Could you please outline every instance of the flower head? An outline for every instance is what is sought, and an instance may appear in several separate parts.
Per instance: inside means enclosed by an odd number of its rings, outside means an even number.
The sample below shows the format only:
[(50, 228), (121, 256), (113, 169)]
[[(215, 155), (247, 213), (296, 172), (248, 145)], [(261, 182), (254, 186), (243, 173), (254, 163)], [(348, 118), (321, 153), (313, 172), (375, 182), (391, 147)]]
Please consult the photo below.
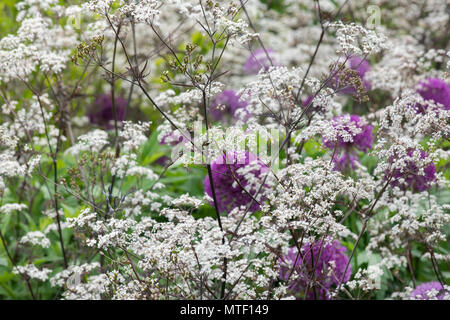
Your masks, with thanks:
[[(346, 248), (337, 241), (328, 242), (324, 241), (315, 241), (317, 242), (304, 244), (300, 255), (296, 247), (290, 248), (287, 255), (280, 259), (280, 278), (285, 281), (289, 281), (289, 288), (292, 292), (301, 293), (305, 293), (308, 299), (312, 299), (315, 297), (319, 299), (330, 299), (329, 291), (332, 286), (338, 286), (341, 280), (346, 283), (350, 278), (352, 272), (350, 264), (346, 271), (345, 269), (350, 259), (346, 256)], [(306, 292), (309, 284), (314, 284), (318, 284), (313, 286)]]
[(245, 74), (257, 74), (262, 69), (266, 70), (271, 66), (277, 66), (281, 65), (277, 62), (275, 54), (273, 50), (269, 49), (265, 50), (261, 48), (255, 51), (249, 56), (244, 65), (243, 68)]
[[(94, 103), (94, 110), (89, 115), (89, 119), (91, 123), (110, 129), (114, 127), (114, 119), (115, 121), (113, 106), (112, 96), (109, 94), (102, 94), (97, 96)], [(116, 96), (114, 100), (115, 100), (115, 104), (117, 121), (120, 122), (124, 120), (127, 106), (127, 101), (120, 96)]]
[(165, 145), (174, 146), (181, 142), (183, 142), (184, 138), (183, 135), (179, 134), (178, 131), (174, 131), (174, 132), (164, 135), (161, 139), (160, 143), (161, 145)]
[(334, 159), (335, 169), (336, 170), (344, 173), (355, 169), (357, 164), (358, 162), (359, 164), (359, 157), (354, 153), (348, 153), (344, 152), (340, 155), (335, 155)]
[[(309, 117), (310, 116), (315, 113), (322, 113), (324, 112), (324, 108), (316, 103), (313, 100), (314, 96), (315, 95), (309, 95), (302, 104), (304, 110), (306, 110), (305, 114), (306, 113)], [(313, 103), (311, 105), (311, 101), (313, 101)]]
[(225, 90), (219, 95), (215, 98), (210, 107), (210, 113), (212, 117), (215, 121), (224, 120), (227, 116), (235, 119), (239, 116), (235, 113), (239, 109), (244, 109), (244, 112), (248, 113), (244, 108), (249, 104), (245, 101), (240, 100), (241, 97), (233, 90)]
[(373, 126), (367, 124), (357, 115), (341, 115), (334, 118), (332, 124), (335, 129), (338, 132), (337, 141), (329, 141), (324, 139), (325, 146), (331, 149), (335, 148), (348, 150), (354, 148), (359, 150), (365, 152), (372, 148), (373, 140)]
[[(371, 86), (369, 81), (365, 78), (365, 74), (370, 70), (370, 65), (368, 61), (358, 56), (354, 55), (348, 59), (347, 64), (347, 68), (356, 72), (360, 79), (363, 87), (366, 91), (370, 90)], [(346, 74), (345, 71), (340, 71), (336, 76), (333, 82), (333, 87), (337, 89), (342, 93), (351, 95), (355, 94), (358, 90), (355, 86), (351, 84), (352, 78), (356, 77), (352, 74)]]
[(411, 299), (420, 300), (429, 300), (433, 297), (435, 297), (439, 300), (443, 300), (444, 294), (445, 293), (439, 293), (443, 288), (443, 287), (440, 282), (435, 281), (433, 282), (429, 282), (423, 283), (416, 287), (416, 288), (411, 294)]
[[(392, 171), (392, 180), (391, 184), (394, 186), (398, 186), (401, 190), (405, 190), (410, 189), (417, 192), (422, 192), (430, 188), (431, 182), (435, 180), (436, 176), (435, 177), (436, 169), (434, 163), (429, 163), (424, 166), (417, 163), (413, 159), (415, 151), (412, 149), (407, 152), (407, 156), (403, 157), (404, 165), (402, 168), (397, 168)], [(428, 155), (424, 151), (420, 151), (420, 160), (426, 162)], [(423, 173), (419, 172), (422, 167), (423, 169)]]
[[(436, 103), (442, 104), (445, 110), (450, 110), (450, 85), (444, 81), (440, 79), (436, 78), (429, 78), (425, 80), (418, 83), (417, 92), (426, 100), (432, 101)], [(417, 110), (423, 113), (427, 107), (426, 105), (416, 105)]]
[(355, 168), (359, 158), (357, 150), (365, 152), (372, 148), (373, 140), (373, 126), (369, 125), (357, 115), (343, 115), (333, 118), (332, 125), (337, 134), (336, 139), (330, 140), (324, 138), (323, 142), (326, 147), (332, 150), (334, 154), (333, 159), (335, 166), (335, 170), (344, 172)]
[[(257, 196), (256, 194), (262, 181), (263, 175), (268, 170), (267, 166), (260, 161), (255, 155), (249, 152), (237, 152), (233, 151), (221, 156), (211, 163), (211, 167), (215, 193), (216, 195), (218, 208), (220, 212), (228, 212), (237, 207), (250, 205), (254, 196), (256, 200), (261, 199), (261, 191)], [(204, 185), (205, 191), (212, 199), (213, 195), (208, 174), (204, 180)], [(252, 212), (259, 210), (259, 205), (255, 200), (249, 209)], [(213, 201), (211, 204), (214, 205)]]
[[(166, 145), (172, 147), (174, 147), (186, 140), (188, 140), (181, 134), (180, 134), (178, 130), (167, 134), (163, 135), (160, 141), (160, 145)], [(162, 156), (158, 158), (155, 162), (155, 163), (165, 167), (165, 166), (169, 165), (173, 163), (171, 159), (167, 156), (166, 155), (162, 155)]]

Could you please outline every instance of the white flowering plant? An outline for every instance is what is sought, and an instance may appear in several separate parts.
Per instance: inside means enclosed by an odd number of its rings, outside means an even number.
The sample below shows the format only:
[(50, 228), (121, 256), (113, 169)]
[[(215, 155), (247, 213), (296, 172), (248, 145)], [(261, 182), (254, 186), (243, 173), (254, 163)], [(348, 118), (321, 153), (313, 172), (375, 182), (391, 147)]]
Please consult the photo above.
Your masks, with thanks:
[(379, 299), (450, 300), (449, 242), (450, 202), (450, 58), (448, 1), (386, 1), (318, 0), (88, 0), (19, 0), (0, 3), (0, 299), (170, 299), (295, 299), (310, 300)]

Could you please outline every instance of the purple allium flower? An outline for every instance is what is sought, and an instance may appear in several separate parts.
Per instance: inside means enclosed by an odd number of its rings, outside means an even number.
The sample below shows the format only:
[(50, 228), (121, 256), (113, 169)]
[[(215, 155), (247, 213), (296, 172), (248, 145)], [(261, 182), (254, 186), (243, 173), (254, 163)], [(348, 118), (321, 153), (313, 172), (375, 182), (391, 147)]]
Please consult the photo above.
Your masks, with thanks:
[[(358, 56), (353, 56), (348, 59), (347, 63), (347, 67), (352, 70), (355, 70), (358, 74), (366, 91), (370, 90), (371, 86), (368, 80), (365, 79), (365, 75), (370, 69), (370, 65), (368, 61)], [(352, 95), (356, 93), (356, 88), (352, 86), (346, 86), (346, 84), (339, 84), (339, 75), (336, 75), (333, 85), (334, 89), (340, 89), (340, 93)], [(341, 89), (344, 85), (345, 87)]]
[(372, 148), (373, 140), (373, 126), (366, 124), (358, 115), (341, 115), (334, 118), (332, 122), (333, 126), (338, 132), (336, 141), (330, 141), (324, 138), (323, 142), (326, 147), (334, 151), (334, 156), (333, 160), (335, 164), (335, 170), (345, 172), (356, 167), (356, 163), (359, 161), (356, 149), (365, 152)]
[[(214, 186), (219, 212), (228, 212), (236, 207), (249, 205), (252, 200), (252, 196), (254, 196), (258, 190), (260, 186), (249, 182), (245, 176), (237, 170), (250, 165), (255, 168), (250, 171), (249, 175), (253, 175), (256, 179), (262, 179), (264, 173), (268, 171), (268, 167), (263, 163), (253, 154), (249, 152), (239, 152), (233, 151), (221, 156), (212, 162), (211, 167)], [(206, 193), (213, 198), (209, 177), (207, 174), (204, 180), (204, 188)], [(250, 208), (250, 213), (259, 210), (259, 204), (254, 202)], [(242, 186), (246, 191), (242, 190)], [(210, 205), (214, 205), (213, 201)]]
[[(264, 68), (266, 70), (273, 64), (275, 67), (280, 65), (276, 59), (274, 51), (270, 49), (266, 49), (267, 55), (263, 48), (259, 48), (250, 55), (244, 64), (243, 69), (245, 74), (258, 74), (259, 71)], [(267, 54), (269, 55), (270, 59), (268, 59)], [(271, 63), (272, 60), (272, 64)]]
[[(445, 110), (450, 110), (450, 85), (444, 81), (440, 79), (436, 78), (429, 78), (425, 80), (420, 82), (417, 87), (417, 92), (426, 100), (430, 100), (434, 102), (434, 103), (438, 103), (442, 104)], [(419, 112), (423, 113), (426, 109), (428, 105), (419, 105), (415, 105)]]
[[(167, 145), (172, 147), (176, 146), (180, 143), (187, 139), (182, 135), (177, 132), (179, 131), (174, 131), (174, 132), (167, 134), (163, 136), (160, 142), (160, 145)], [(162, 166), (165, 166), (171, 163), (171, 159), (167, 156), (163, 155), (154, 162)]]
[[(423, 283), (416, 287), (416, 289), (412, 292), (410, 297), (411, 299), (424, 300), (429, 300), (430, 298), (428, 294), (426, 293), (430, 293), (434, 290), (438, 291), (439, 292), (444, 289), (440, 282), (435, 281), (433, 282), (429, 282)], [(435, 297), (439, 300), (443, 300), (444, 296), (444, 293), (440, 293)]]
[(236, 111), (243, 108), (248, 115), (248, 111), (244, 108), (249, 104), (245, 101), (240, 100), (240, 96), (233, 90), (225, 90), (219, 95), (215, 98), (210, 107), (210, 113), (212, 117), (215, 121), (224, 120), (227, 116), (231, 117), (235, 119), (237, 118)]
[(182, 134), (175, 134), (175, 132), (174, 132), (164, 135), (160, 142), (161, 145), (167, 145), (174, 146), (181, 142), (185, 139)]
[(344, 173), (355, 169), (356, 165), (359, 161), (359, 160), (358, 156), (354, 153), (347, 153), (345, 152), (341, 154), (343, 155), (335, 155), (334, 159), (335, 169), (336, 170)]
[[(99, 94), (95, 100), (94, 105), (94, 110), (89, 115), (89, 119), (91, 123), (110, 129), (114, 128), (114, 117), (112, 97), (110, 94)], [(115, 96), (115, 105), (116, 109), (117, 121), (120, 122), (124, 120), (127, 106), (127, 101), (119, 96)]]
[[(316, 112), (317, 113), (322, 113), (324, 112), (324, 108), (322, 106), (318, 105), (315, 103), (313, 103), (308, 109), (306, 112), (307, 115), (311, 115)], [(303, 108), (306, 108), (310, 104), (313, 99), (314, 95), (309, 95), (303, 103)]]
[[(434, 163), (430, 163), (423, 168), (424, 174), (419, 174), (419, 168), (417, 164), (412, 160), (406, 160), (406, 165), (401, 169), (397, 169), (393, 170), (392, 175), (392, 180), (391, 182), (392, 186), (398, 186), (401, 190), (405, 190), (410, 189), (416, 192), (422, 192), (430, 188), (431, 182), (435, 180), (435, 176), (436, 170)], [(424, 160), (429, 156), (422, 150), (420, 153), (420, 158)], [(409, 150), (407, 154), (409, 158), (413, 158), (414, 150)], [(399, 180), (402, 179), (402, 182)]]
[[(347, 150), (355, 148), (361, 151), (366, 152), (372, 148), (373, 140), (373, 126), (367, 124), (357, 115), (350, 115), (347, 124), (345, 119), (348, 119), (348, 115), (341, 115), (334, 118), (332, 124), (334, 128), (340, 132), (344, 131), (346, 132), (345, 136), (351, 137), (351, 140), (343, 137), (343, 134), (338, 134), (337, 141), (328, 141), (324, 138), (324, 144), (327, 148), (331, 149), (335, 149), (335, 145), (337, 142), (337, 149), (342, 149)], [(356, 133), (350, 128), (355, 128), (360, 129), (360, 133)]]
[[(301, 255), (295, 247), (290, 248), (287, 255), (280, 259), (280, 278), (285, 281), (289, 281), (288, 289), (294, 293), (304, 294), (307, 288), (309, 283), (320, 283), (310, 288), (306, 297), (309, 299), (330, 299), (329, 291), (333, 286), (337, 287), (343, 277), (343, 283), (347, 282), (351, 276), (351, 264), (345, 272), (346, 264), (350, 261), (346, 254), (346, 248), (337, 241), (328, 242), (324, 241), (317, 241), (313, 243), (307, 243), (303, 245)], [(293, 266), (295, 266), (291, 276), (290, 274)]]

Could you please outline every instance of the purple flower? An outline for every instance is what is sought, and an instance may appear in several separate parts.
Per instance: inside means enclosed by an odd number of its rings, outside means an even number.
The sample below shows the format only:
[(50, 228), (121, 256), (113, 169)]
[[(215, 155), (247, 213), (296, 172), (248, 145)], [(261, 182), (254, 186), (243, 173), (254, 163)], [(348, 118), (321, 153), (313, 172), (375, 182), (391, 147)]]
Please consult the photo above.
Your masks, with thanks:
[(164, 135), (160, 142), (161, 145), (167, 145), (174, 146), (181, 142), (185, 139), (182, 134), (175, 134), (175, 132), (174, 132)]
[[(275, 66), (281, 65), (277, 62), (274, 51), (270, 49), (266, 49), (267, 53), (261, 48), (255, 51), (249, 56), (244, 65), (243, 68), (245, 74), (258, 74), (259, 71), (264, 68), (266, 71), (272, 64)], [(266, 56), (269, 55), (270, 59)]]
[[(434, 103), (438, 103), (442, 104), (445, 110), (450, 110), (450, 85), (444, 81), (440, 79), (436, 78), (429, 78), (425, 80), (420, 82), (417, 87), (417, 92), (426, 100), (433, 101)], [(423, 113), (427, 109), (427, 105), (422, 105), (418, 104), (415, 106), (419, 112)]]
[[(163, 136), (160, 142), (160, 145), (167, 145), (173, 147), (186, 140), (187, 142), (187, 139), (182, 135), (177, 132), (179, 131), (174, 131), (174, 132), (167, 134)], [(170, 164), (172, 162), (170, 158), (164, 155), (163, 155), (155, 161), (155, 163), (165, 167), (165, 166)]]
[[(353, 56), (348, 59), (347, 63), (347, 67), (352, 70), (355, 70), (358, 74), (366, 91), (370, 90), (371, 86), (369, 82), (365, 77), (365, 75), (370, 69), (370, 65), (368, 61), (358, 56)], [(334, 77), (334, 82), (331, 86), (336, 89), (340, 89), (340, 93), (352, 95), (356, 93), (356, 88), (353, 86), (349, 86), (346, 82), (350, 80), (345, 77), (345, 79), (340, 79), (340, 73)], [(338, 83), (343, 80), (343, 83)]]
[[(289, 281), (288, 288), (294, 293), (304, 293), (308, 299), (330, 299), (329, 291), (333, 286), (337, 287), (342, 279), (344, 283), (349, 280), (352, 272), (350, 264), (346, 271), (345, 269), (349, 260), (346, 254), (346, 248), (337, 241), (328, 242), (324, 241), (315, 241), (317, 242), (304, 244), (300, 255), (296, 247), (290, 248), (287, 255), (280, 259), (280, 278), (285, 281)], [(309, 284), (313, 284), (316, 283), (306, 292)]]
[[(255, 164), (255, 168), (251, 170), (248, 174), (253, 176), (257, 179), (263, 179), (263, 173), (268, 171), (267, 166), (263, 163), (253, 154), (249, 152), (239, 152), (233, 151), (221, 156), (212, 162), (211, 167), (214, 186), (219, 212), (228, 212), (237, 207), (249, 205), (259, 188), (255, 183), (251, 183), (247, 180), (246, 176), (238, 172), (238, 169), (251, 165)], [(204, 188), (206, 193), (213, 198), (209, 177), (207, 174), (204, 180)], [(250, 209), (250, 213), (259, 210), (259, 204), (254, 201)], [(213, 201), (210, 205), (214, 205)], [(243, 188), (247, 191), (246, 193)]]
[[(430, 293), (434, 290), (440, 292), (444, 289), (440, 282), (434, 281), (435, 282), (430, 282), (422, 283), (421, 285), (417, 286), (415, 290), (412, 292), (410, 297), (411, 299), (424, 300), (429, 300), (430, 298), (428, 294), (427, 293), (432, 294)], [(440, 293), (435, 297), (439, 300), (443, 300), (444, 296), (444, 293)]]
[[(114, 128), (114, 117), (112, 97), (110, 94), (99, 94), (95, 100), (94, 104), (95, 110), (89, 114), (89, 119), (91, 123), (110, 129)], [(119, 96), (115, 96), (115, 102), (117, 121), (120, 122), (124, 120), (127, 106), (127, 101)]]
[[(341, 134), (338, 134), (337, 141), (328, 141), (324, 138), (324, 143), (326, 147), (330, 149), (334, 149), (337, 142), (337, 149), (343, 149), (347, 150), (355, 148), (361, 151), (366, 152), (372, 148), (373, 140), (373, 126), (367, 124), (357, 115), (341, 115), (334, 118), (332, 124), (334, 128), (338, 130)], [(355, 127), (358, 129), (359, 133), (355, 133), (355, 131), (351, 129)], [(349, 140), (347, 136), (352, 137)]]
[(354, 153), (347, 153), (345, 152), (341, 154), (343, 155), (335, 155), (334, 159), (335, 169), (336, 170), (344, 173), (355, 169), (356, 165), (359, 161), (359, 160), (358, 156)]
[(237, 109), (243, 109), (245, 113), (249, 115), (247, 110), (245, 108), (249, 104), (245, 101), (240, 100), (240, 96), (233, 90), (225, 90), (219, 95), (215, 98), (210, 107), (210, 113), (212, 117), (215, 121), (224, 120), (228, 117), (232, 117), (233, 119), (237, 119), (238, 117), (236, 113)]
[(332, 124), (333, 126), (338, 132), (336, 141), (330, 141), (324, 138), (323, 142), (326, 147), (334, 151), (334, 156), (333, 160), (335, 164), (335, 169), (344, 172), (355, 168), (355, 165), (358, 160), (358, 155), (355, 150), (359, 150), (365, 152), (372, 148), (373, 140), (373, 126), (366, 124), (358, 115), (341, 115), (334, 118)]
[[(315, 104), (317, 103), (312, 103), (312, 105), (307, 109), (306, 113), (308, 116), (312, 116), (313, 113), (322, 113), (324, 112), (324, 108), (322, 106)], [(303, 103), (303, 108), (307, 108), (313, 99), (314, 95), (309, 95)]]
[[(412, 160), (406, 160), (405, 166), (401, 169), (394, 169), (392, 173), (392, 186), (398, 186), (401, 190), (405, 190), (410, 189), (416, 192), (423, 192), (431, 187), (431, 182), (435, 180), (435, 176), (436, 170), (434, 163), (430, 163), (423, 168), (424, 174), (419, 174), (419, 166)], [(428, 157), (424, 151), (420, 151), (420, 158), (424, 160)], [(407, 152), (408, 158), (412, 158), (415, 150), (410, 150)], [(402, 181), (401, 183), (400, 178)]]

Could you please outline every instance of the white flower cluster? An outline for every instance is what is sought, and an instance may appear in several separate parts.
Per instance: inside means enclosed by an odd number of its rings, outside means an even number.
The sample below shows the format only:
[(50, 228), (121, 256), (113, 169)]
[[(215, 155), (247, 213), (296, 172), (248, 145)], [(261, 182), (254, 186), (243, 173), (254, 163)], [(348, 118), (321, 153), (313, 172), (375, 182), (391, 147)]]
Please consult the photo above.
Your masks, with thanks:
[(350, 290), (354, 290), (358, 288), (360, 290), (364, 292), (368, 292), (382, 288), (381, 287), (381, 278), (384, 273), (382, 269), (379, 265), (370, 265), (365, 269), (359, 269), (356, 273), (353, 280), (349, 281), (345, 284)]
[(336, 29), (337, 35), (337, 39), (340, 45), (340, 50), (337, 52), (347, 55), (347, 56), (356, 55), (364, 56), (369, 54), (378, 52), (389, 47), (386, 36), (373, 30), (369, 30), (360, 25), (353, 23), (349, 24), (345, 24), (340, 21), (336, 22), (330, 23), (329, 27)]
[(29, 75), (39, 67), (41, 71), (47, 74), (56, 74), (60, 73), (65, 69), (70, 51), (70, 47), (76, 45), (77, 40), (73, 29), (68, 26), (64, 28), (57, 24), (53, 24), (50, 18), (45, 15), (49, 12), (60, 15), (61, 13), (61, 7), (57, 5), (57, 1), (48, 1), (40, 2), (27, 0), (18, 4), (17, 8), (20, 10), (18, 20), (22, 23), (16, 35), (9, 35), (0, 40), (0, 80), (7, 82), (13, 79), (27, 79)]
[(25, 266), (17, 266), (14, 268), (13, 273), (18, 274), (20, 274), (28, 277), (32, 279), (41, 280), (39, 281), (44, 281), (48, 280), (48, 275), (52, 272), (51, 270), (47, 268), (39, 269), (33, 264), (29, 264)]
[(2, 213), (9, 214), (15, 211), (21, 211), (27, 208), (27, 206), (26, 204), (12, 203), (8, 203), (10, 204), (6, 204), (0, 207), (0, 212)]
[(29, 232), (24, 236), (20, 239), (20, 243), (23, 244), (28, 244), (40, 246), (44, 248), (48, 248), (50, 245), (50, 241), (42, 232), (38, 231), (31, 231), (33, 232)]
[(125, 151), (130, 151), (135, 150), (148, 140), (147, 136), (144, 134), (148, 129), (151, 123), (133, 123), (126, 120), (123, 124), (123, 128), (119, 134), (119, 137), (123, 139), (123, 147)]
[[(364, 2), (298, 0), (277, 1), (284, 9), (272, 10), (270, 1), (160, 0), (89, 0), (80, 5), (63, 6), (58, 0), (24, 0), (18, 4), (17, 31), (0, 39), (0, 217), (6, 225), (24, 220), (32, 226), (17, 227), (0, 238), (6, 250), (18, 243), (17, 254), (27, 253), (12, 270), (30, 285), (30, 280), (48, 281), (63, 299), (294, 299), (298, 293), (281, 275), (283, 266), (292, 268), (291, 277), (302, 277), (293, 265), (282, 264), (283, 257), (296, 245), (331, 239), (346, 247), (353, 278), (345, 283), (332, 284), (333, 297), (366, 298), (378, 293), (386, 278), (395, 277), (405, 289), (399, 294), (388, 290), (391, 298), (411, 298), (411, 282), (415, 285), (414, 264), (423, 263), (440, 279), (439, 266), (449, 262), (447, 231), (450, 221), (448, 199), (448, 141), (450, 137), (448, 91), (433, 100), (419, 93), (427, 87), (418, 83), (431, 77), (440, 79), (439, 85), (448, 84), (449, 53), (445, 47), (449, 19), (445, 0), (428, 1), (421, 6), (416, 2), (400, 0), (395, 5), (386, 0), (374, 2), (393, 9), (383, 13), (390, 26), (373, 27), (359, 23), (342, 23), (350, 16), (365, 21), (367, 12)], [(229, 185), (231, 197), (247, 196), (260, 206), (254, 212), (245, 201), (225, 214), (212, 198), (223, 200), (227, 185), (216, 186), (214, 198), (205, 192), (207, 165), (226, 154), (245, 150), (257, 154), (258, 159), (234, 171), (245, 180), (245, 188), (235, 179)], [(112, 111), (95, 99), (100, 88), (127, 103), (124, 117), (112, 127), (95, 122), (92, 111), (107, 119)], [(354, 94), (333, 86), (334, 79), (357, 74), (371, 101), (359, 101)], [(218, 105), (228, 119), (215, 119), (212, 107), (226, 90), (234, 92), (230, 101)], [(51, 269), (37, 269), (36, 254), (51, 254), (48, 265), (59, 271), (50, 278)], [(323, 262), (324, 275), (332, 277), (339, 264), (337, 260)], [(245, 67), (255, 58), (267, 61), (274, 58), (270, 66), (258, 62), (250, 73)], [(352, 163), (346, 169), (337, 168), (336, 153)], [(361, 134), (367, 134), (367, 148), (354, 148)], [(368, 60), (355, 67), (350, 62), (355, 55)], [(55, 260), (53, 250), (60, 247), (64, 259)], [(77, 52), (67, 73), (68, 57), (75, 48)], [(429, 299), (440, 299), (439, 292), (427, 292)], [(320, 279), (313, 279), (310, 284), (320, 289)], [(358, 115), (360, 122), (351, 122), (352, 115)], [(172, 148), (172, 158), (167, 161), (168, 149)], [(217, 170), (212, 175), (228, 175)], [(336, 66), (345, 70), (335, 73)]]
[(103, 148), (109, 144), (107, 132), (99, 129), (96, 129), (84, 135), (78, 136), (78, 143), (72, 147), (65, 151), (74, 155), (77, 155), (84, 151), (95, 152), (100, 152)]
[(92, 263), (87, 263), (80, 265), (72, 265), (66, 269), (58, 273), (51, 277), (50, 282), (51, 285), (54, 286), (64, 287), (67, 283), (68, 280), (72, 277), (79, 277), (73, 280), (81, 280), (81, 276), (87, 274), (92, 271), (99, 268), (100, 266), (98, 262), (94, 262)]
[(315, 235), (321, 236), (330, 235), (336, 238), (347, 237), (357, 237), (343, 225), (339, 223), (343, 213), (337, 210), (333, 210), (337, 198), (341, 195), (348, 195), (350, 199), (363, 199), (370, 190), (361, 190), (362, 185), (358, 185), (352, 180), (347, 180), (338, 172), (334, 171), (332, 165), (323, 159), (306, 159), (305, 164), (294, 164), (278, 172), (278, 179), (283, 182), (269, 198), (269, 204), (274, 208), (270, 211), (270, 215), (263, 218), (266, 222), (270, 221), (281, 230), (288, 229), (293, 230), (297, 229), (308, 230), (311, 237)]

